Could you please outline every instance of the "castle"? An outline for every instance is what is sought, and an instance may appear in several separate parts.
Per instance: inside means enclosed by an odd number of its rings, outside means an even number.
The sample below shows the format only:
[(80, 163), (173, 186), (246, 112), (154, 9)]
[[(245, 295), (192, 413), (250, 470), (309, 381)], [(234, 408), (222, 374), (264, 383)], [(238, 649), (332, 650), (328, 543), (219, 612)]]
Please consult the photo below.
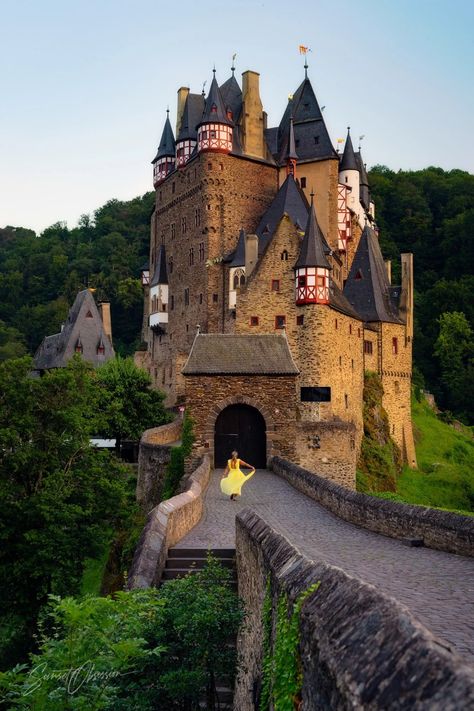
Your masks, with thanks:
[(282, 456), (354, 489), (355, 469), (363, 432), (363, 386), (365, 369), (379, 373), (384, 387), (383, 405), (388, 415), (391, 434), (410, 466), (416, 466), (410, 409), (413, 321), (413, 271), (411, 254), (401, 254), (402, 285), (391, 286), (390, 264), (381, 255), (366, 169), (360, 151), (354, 151), (349, 129), (342, 156), (334, 149), (305, 65), (305, 78), (290, 99), (278, 127), (268, 128), (259, 92), (259, 75), (252, 71), (243, 72), (241, 88), (233, 73), (220, 87), (214, 74), (207, 97), (179, 88), (175, 135), (167, 116), (152, 171), (157, 200), (151, 220), (150, 262), (142, 277), (145, 289), (144, 339), (148, 349), (136, 358), (151, 374), (154, 384), (165, 392), (167, 406), (185, 405), (194, 420), (197, 453), (209, 452), (216, 466), (222, 465), (232, 449), (238, 449), (245, 460), (262, 467), (270, 455)]

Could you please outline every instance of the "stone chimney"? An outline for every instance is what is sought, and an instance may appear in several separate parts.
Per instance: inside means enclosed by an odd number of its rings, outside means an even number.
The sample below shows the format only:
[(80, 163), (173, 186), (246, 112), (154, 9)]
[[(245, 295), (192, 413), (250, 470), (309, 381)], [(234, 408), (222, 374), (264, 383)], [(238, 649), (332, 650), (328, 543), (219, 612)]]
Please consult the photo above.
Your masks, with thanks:
[(176, 139), (180, 131), (186, 100), (189, 93), (189, 87), (180, 87), (177, 93), (178, 96), (177, 101), (177, 110), (176, 133)]
[(400, 308), (406, 319), (406, 328), (405, 330), (407, 339), (412, 340), (413, 336), (413, 291), (414, 287), (413, 282), (413, 253), (401, 253), (401, 289)]
[(391, 260), (385, 260), (385, 263), (387, 274), (389, 284), (393, 283), (392, 282), (391, 264)]
[(110, 308), (110, 302), (102, 302), (98, 304), (99, 311), (103, 325), (104, 331), (107, 335), (112, 345), (111, 313)]
[(253, 156), (261, 158), (265, 158), (264, 126), (264, 116), (263, 107), (259, 92), (259, 73), (248, 70), (242, 74), (242, 87), (243, 103), (241, 129), (242, 129), (243, 147), (244, 153)]
[(256, 266), (258, 259), (258, 236), (255, 234), (246, 234), (245, 237), (245, 275), (247, 281)]

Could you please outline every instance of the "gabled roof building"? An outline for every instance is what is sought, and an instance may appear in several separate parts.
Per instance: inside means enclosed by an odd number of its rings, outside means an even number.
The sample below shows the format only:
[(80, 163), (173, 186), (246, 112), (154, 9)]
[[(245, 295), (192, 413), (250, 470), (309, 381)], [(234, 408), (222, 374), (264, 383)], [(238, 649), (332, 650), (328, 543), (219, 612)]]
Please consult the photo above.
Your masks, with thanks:
[(243, 458), (260, 466), (277, 453), (348, 486), (354, 487), (356, 463), (361, 444), (364, 370), (374, 370), (381, 376), (391, 433), (408, 463), (416, 465), (410, 414), (413, 305), (412, 255), (402, 255), (402, 281), (398, 286), (390, 284), (390, 269), (381, 254), (367, 173), (360, 149), (355, 152), (349, 129), (342, 156), (335, 150), (308, 72), (292, 96), (279, 122), (270, 127), (260, 98), (258, 73), (246, 70), (239, 85), (232, 66), (231, 75), (221, 84), (214, 69), (207, 96), (179, 88), (175, 134), (167, 116), (154, 166), (156, 204), (151, 223), (150, 284), (145, 290), (147, 322), (142, 333), (148, 349), (144, 361), (156, 385), (165, 391), (168, 405), (185, 404), (196, 421), (196, 449), (211, 453), (217, 466), (227, 459), (230, 449), (241, 448)]

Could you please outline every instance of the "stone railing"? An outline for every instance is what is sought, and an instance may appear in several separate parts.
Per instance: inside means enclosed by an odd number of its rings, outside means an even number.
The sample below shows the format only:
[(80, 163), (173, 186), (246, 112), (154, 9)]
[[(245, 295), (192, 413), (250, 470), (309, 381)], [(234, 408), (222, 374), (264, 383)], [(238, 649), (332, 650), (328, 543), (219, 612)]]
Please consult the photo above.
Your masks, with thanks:
[(159, 583), (166, 561), (168, 550), (186, 535), (199, 521), (202, 515), (204, 494), (209, 482), (210, 472), (210, 460), (206, 455), (201, 463), (188, 479), (188, 487), (184, 492), (162, 502), (150, 512), (135, 553), (133, 561), (128, 578), (128, 589), (149, 587)]
[(240, 711), (251, 711), (259, 706), (264, 648), (263, 603), (268, 580), (272, 597), (272, 629), (275, 630), (275, 609), (282, 593), (292, 603), (314, 583), (320, 582), (319, 588), (308, 596), (302, 607), (299, 629), (299, 648), (302, 670), (302, 709), (319, 709), (325, 711), (408, 709), (424, 709), (434, 711), (474, 708), (474, 670), (415, 620), (405, 608), (373, 587), (323, 562), (311, 562), (255, 513), (247, 509), (238, 514), (236, 544), (239, 593), (246, 605), (247, 619), (238, 637), (238, 651), (241, 661), (235, 690), (234, 707)]
[(166, 472), (171, 456), (171, 447), (181, 438), (182, 420), (178, 417), (171, 423), (147, 430), (143, 434), (140, 441), (136, 495), (137, 501), (144, 513), (147, 513), (160, 502)]
[(273, 471), (286, 480), (295, 488), (322, 505), (340, 518), (372, 531), (394, 538), (407, 540), (408, 543), (423, 544), (428, 547), (448, 552), (470, 556), (474, 556), (474, 517), (460, 515), (455, 513), (381, 499), (350, 490), (278, 457), (274, 457), (269, 465)]

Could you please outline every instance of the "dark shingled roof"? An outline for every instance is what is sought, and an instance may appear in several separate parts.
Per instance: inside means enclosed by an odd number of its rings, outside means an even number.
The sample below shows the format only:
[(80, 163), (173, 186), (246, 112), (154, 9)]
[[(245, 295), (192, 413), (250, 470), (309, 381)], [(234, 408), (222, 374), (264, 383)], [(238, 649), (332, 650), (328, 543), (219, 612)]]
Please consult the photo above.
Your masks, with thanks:
[(324, 237), (319, 226), (316, 216), (313, 202), (310, 207), (305, 232), (298, 259), (294, 268), (305, 267), (319, 267), (331, 269), (330, 265), (325, 255), (324, 248)]
[(370, 204), (370, 196), (368, 176), (363, 161), (360, 150), (355, 153), (356, 161), (360, 175), (360, 201), (364, 208), (368, 211)]
[(156, 156), (151, 163), (155, 163), (159, 158), (166, 157), (175, 157), (175, 143), (173, 131), (169, 119), (169, 114), (167, 116)]
[(293, 115), (295, 141), (299, 162), (337, 158), (338, 156), (332, 145), (318, 102), (309, 79), (305, 78), (288, 104), (278, 129), (278, 151), (273, 151), (274, 145), (274, 137), (272, 133), (266, 133), (270, 139), (269, 148), (274, 154), (281, 156), (283, 145), (289, 132), (290, 119)]
[(332, 308), (338, 311), (358, 320), (362, 320), (361, 316), (356, 312), (342, 292), (332, 279), (329, 280), (329, 303)]
[[(115, 356), (112, 345), (104, 330), (102, 320), (93, 296), (89, 290), (82, 290), (77, 296), (60, 333), (45, 337), (35, 353), (33, 368), (37, 370), (45, 370), (60, 367), (65, 367), (74, 354), (76, 345), (80, 343), (83, 349), (83, 359), (96, 365)], [(102, 340), (105, 350), (104, 356), (98, 357), (97, 348)]]
[(238, 241), (237, 246), (230, 262), (229, 263), (229, 267), (239, 267), (245, 265), (245, 232), (242, 228), (239, 233), (239, 237)]
[(391, 287), (389, 283), (385, 266), (377, 237), (371, 228), (367, 225), (364, 229), (344, 288), (344, 295), (350, 303), (360, 315), (364, 321), (370, 322), (381, 321), (385, 322), (402, 323), (399, 313), (391, 297)]
[(225, 108), (229, 107), (232, 112), (234, 124), (238, 122), (242, 111), (242, 91), (233, 73), (232, 76), (220, 86), (220, 91), (224, 104)]
[(214, 72), (214, 74), (209, 93), (205, 101), (205, 106), (199, 125), (210, 122), (231, 125), (234, 123), (227, 118), (226, 109)]
[(303, 192), (299, 186), (295, 181), (292, 175), (288, 175), (269, 207), (262, 217), (256, 230), (256, 234), (259, 236), (260, 254), (270, 240), (282, 218), (285, 213), (289, 216), (293, 223), (298, 226), (303, 230), (307, 222), (309, 205)]
[(293, 360), (286, 337), (282, 335), (267, 334), (259, 335), (206, 334), (198, 334), (195, 339), (189, 356), (182, 372), (186, 375), (297, 375), (299, 372)]
[(160, 245), (158, 252), (154, 273), (151, 281), (150, 286), (155, 286), (159, 284), (168, 284), (167, 268), (166, 263), (166, 253), (164, 245)]
[(186, 99), (179, 133), (175, 142), (186, 140), (197, 140), (197, 132), (196, 127), (201, 119), (204, 109), (204, 97), (200, 94), (193, 94), (189, 93)]
[(293, 119), (291, 116), (288, 130), (288, 134), (283, 144), (280, 162), (287, 163), (290, 159), (297, 160), (298, 156), (296, 152), (295, 144), (294, 129)]
[(348, 132), (339, 170), (341, 171), (348, 170), (359, 170), (354, 151), (352, 141), (350, 135), (350, 131), (348, 128)]

